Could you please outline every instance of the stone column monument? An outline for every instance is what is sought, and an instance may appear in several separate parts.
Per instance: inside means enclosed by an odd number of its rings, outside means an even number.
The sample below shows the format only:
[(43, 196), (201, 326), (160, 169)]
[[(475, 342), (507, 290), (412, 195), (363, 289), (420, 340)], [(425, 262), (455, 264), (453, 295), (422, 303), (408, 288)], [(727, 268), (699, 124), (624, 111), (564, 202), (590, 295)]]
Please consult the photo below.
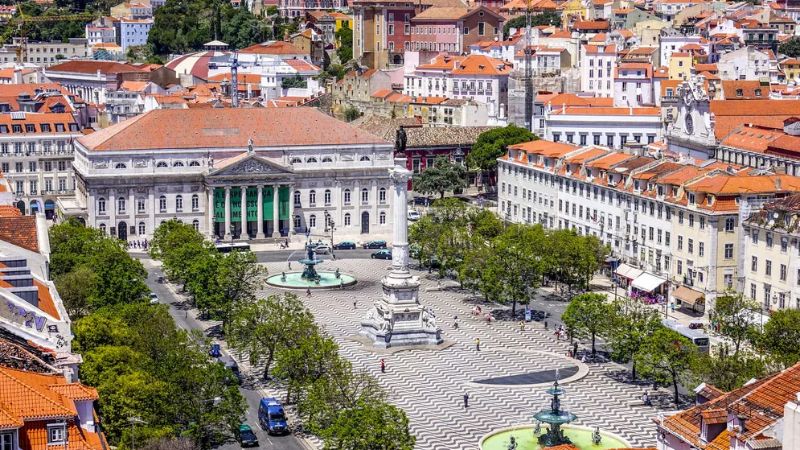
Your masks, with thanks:
[(393, 183), (394, 190), (393, 207), (393, 229), (392, 266), (389, 274), (382, 279), (382, 297), (378, 299), (362, 321), (360, 334), (370, 340), (375, 347), (384, 348), (442, 344), (441, 329), (437, 326), (435, 316), (431, 309), (421, 305), (418, 296), (420, 283), (417, 277), (411, 275), (408, 269), (408, 260), (409, 252), (407, 238), (407, 185), (412, 173), (406, 169), (404, 150), (405, 132), (401, 129), (398, 133), (398, 152), (395, 158), (395, 167), (388, 171)]

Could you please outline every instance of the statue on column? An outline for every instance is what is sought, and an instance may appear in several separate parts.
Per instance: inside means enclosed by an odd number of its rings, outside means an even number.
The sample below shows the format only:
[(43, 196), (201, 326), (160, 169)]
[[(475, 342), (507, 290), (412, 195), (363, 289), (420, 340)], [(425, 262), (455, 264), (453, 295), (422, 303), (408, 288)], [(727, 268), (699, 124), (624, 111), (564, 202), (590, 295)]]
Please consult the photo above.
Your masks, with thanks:
[(395, 150), (396, 154), (400, 155), (405, 153), (406, 146), (407, 142), (407, 135), (405, 130), (402, 126), (396, 131)]

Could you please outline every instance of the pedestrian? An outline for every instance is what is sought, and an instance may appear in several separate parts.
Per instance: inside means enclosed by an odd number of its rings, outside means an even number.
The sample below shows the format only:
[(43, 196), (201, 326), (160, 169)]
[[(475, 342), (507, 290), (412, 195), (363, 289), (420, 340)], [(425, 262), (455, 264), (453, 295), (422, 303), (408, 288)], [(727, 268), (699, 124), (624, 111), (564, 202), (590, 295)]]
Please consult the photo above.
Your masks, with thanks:
[(291, 262), (288, 262), (288, 270), (291, 270)]
[(643, 404), (646, 406), (652, 406), (652, 403), (649, 396), (647, 391), (645, 391), (642, 397)]
[(467, 393), (466, 392), (463, 396), (463, 404), (465, 409), (468, 409), (469, 405), (469, 394)]
[(572, 351), (573, 357), (577, 358), (578, 348), (578, 344), (579, 343), (575, 342), (573, 344), (573, 353)]
[(385, 361), (382, 357), (380, 360), (380, 368), (382, 373), (385, 373), (386, 366)]
[(546, 331), (548, 328), (548, 323), (545, 319), (544, 323), (544, 327)]
[(306, 295), (306, 297), (311, 297), (311, 292), (310, 288), (307, 288)]
[(354, 300), (353, 303), (354, 310), (358, 309), (357, 308), (357, 300)]
[(521, 320), (520, 323), (520, 331), (523, 332), (525, 331), (525, 324), (524, 320)]
[(476, 338), (475, 341), (475, 343), (476, 351), (480, 351), (480, 338)]

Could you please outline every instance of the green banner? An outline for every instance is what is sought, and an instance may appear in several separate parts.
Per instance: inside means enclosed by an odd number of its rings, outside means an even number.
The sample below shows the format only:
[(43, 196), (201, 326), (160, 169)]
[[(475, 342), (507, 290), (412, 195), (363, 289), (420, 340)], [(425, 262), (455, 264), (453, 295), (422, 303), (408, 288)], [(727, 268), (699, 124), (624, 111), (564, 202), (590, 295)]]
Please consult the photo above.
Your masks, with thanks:
[(231, 208), (230, 214), (232, 223), (236, 223), (241, 222), (241, 210), (242, 206), (241, 201), (241, 188), (235, 187), (230, 189), (231, 204)]
[(289, 203), (291, 195), (290, 190), (288, 186), (284, 186), (279, 189), (279, 219), (285, 220), (289, 219), (289, 212), (290, 208)]
[(248, 187), (246, 194), (247, 220), (249, 221), (256, 222), (258, 219), (258, 187)]
[(263, 188), (263, 216), (265, 221), (269, 221), (273, 220), (274, 215), (273, 210), (273, 187), (269, 186)]
[(213, 202), (214, 208), (214, 218), (215, 222), (220, 223), (224, 223), (225, 219), (225, 192), (224, 188), (214, 188), (214, 198)]

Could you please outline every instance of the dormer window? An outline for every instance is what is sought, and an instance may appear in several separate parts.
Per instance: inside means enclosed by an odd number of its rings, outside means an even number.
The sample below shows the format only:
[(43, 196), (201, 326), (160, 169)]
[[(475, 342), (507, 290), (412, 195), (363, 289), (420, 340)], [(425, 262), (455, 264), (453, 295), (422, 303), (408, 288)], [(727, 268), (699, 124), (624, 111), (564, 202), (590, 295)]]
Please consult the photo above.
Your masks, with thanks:
[(707, 197), (708, 205), (711, 206), (713, 205), (715, 197), (710, 195), (708, 196)]
[(761, 89), (755, 89), (755, 95), (756, 97), (760, 97), (762, 96), (762, 92)]
[(664, 190), (663, 186), (658, 186), (657, 188), (657, 192), (659, 196), (663, 196), (664, 194)]
[(66, 423), (55, 423), (53, 424), (48, 424), (47, 428), (48, 434), (48, 445), (54, 445), (63, 444), (66, 439)]
[(736, 97), (742, 97), (743, 95), (743, 90), (741, 89), (736, 89)]
[(688, 200), (689, 204), (695, 205), (695, 194), (693, 193), (689, 193), (688, 196)]

